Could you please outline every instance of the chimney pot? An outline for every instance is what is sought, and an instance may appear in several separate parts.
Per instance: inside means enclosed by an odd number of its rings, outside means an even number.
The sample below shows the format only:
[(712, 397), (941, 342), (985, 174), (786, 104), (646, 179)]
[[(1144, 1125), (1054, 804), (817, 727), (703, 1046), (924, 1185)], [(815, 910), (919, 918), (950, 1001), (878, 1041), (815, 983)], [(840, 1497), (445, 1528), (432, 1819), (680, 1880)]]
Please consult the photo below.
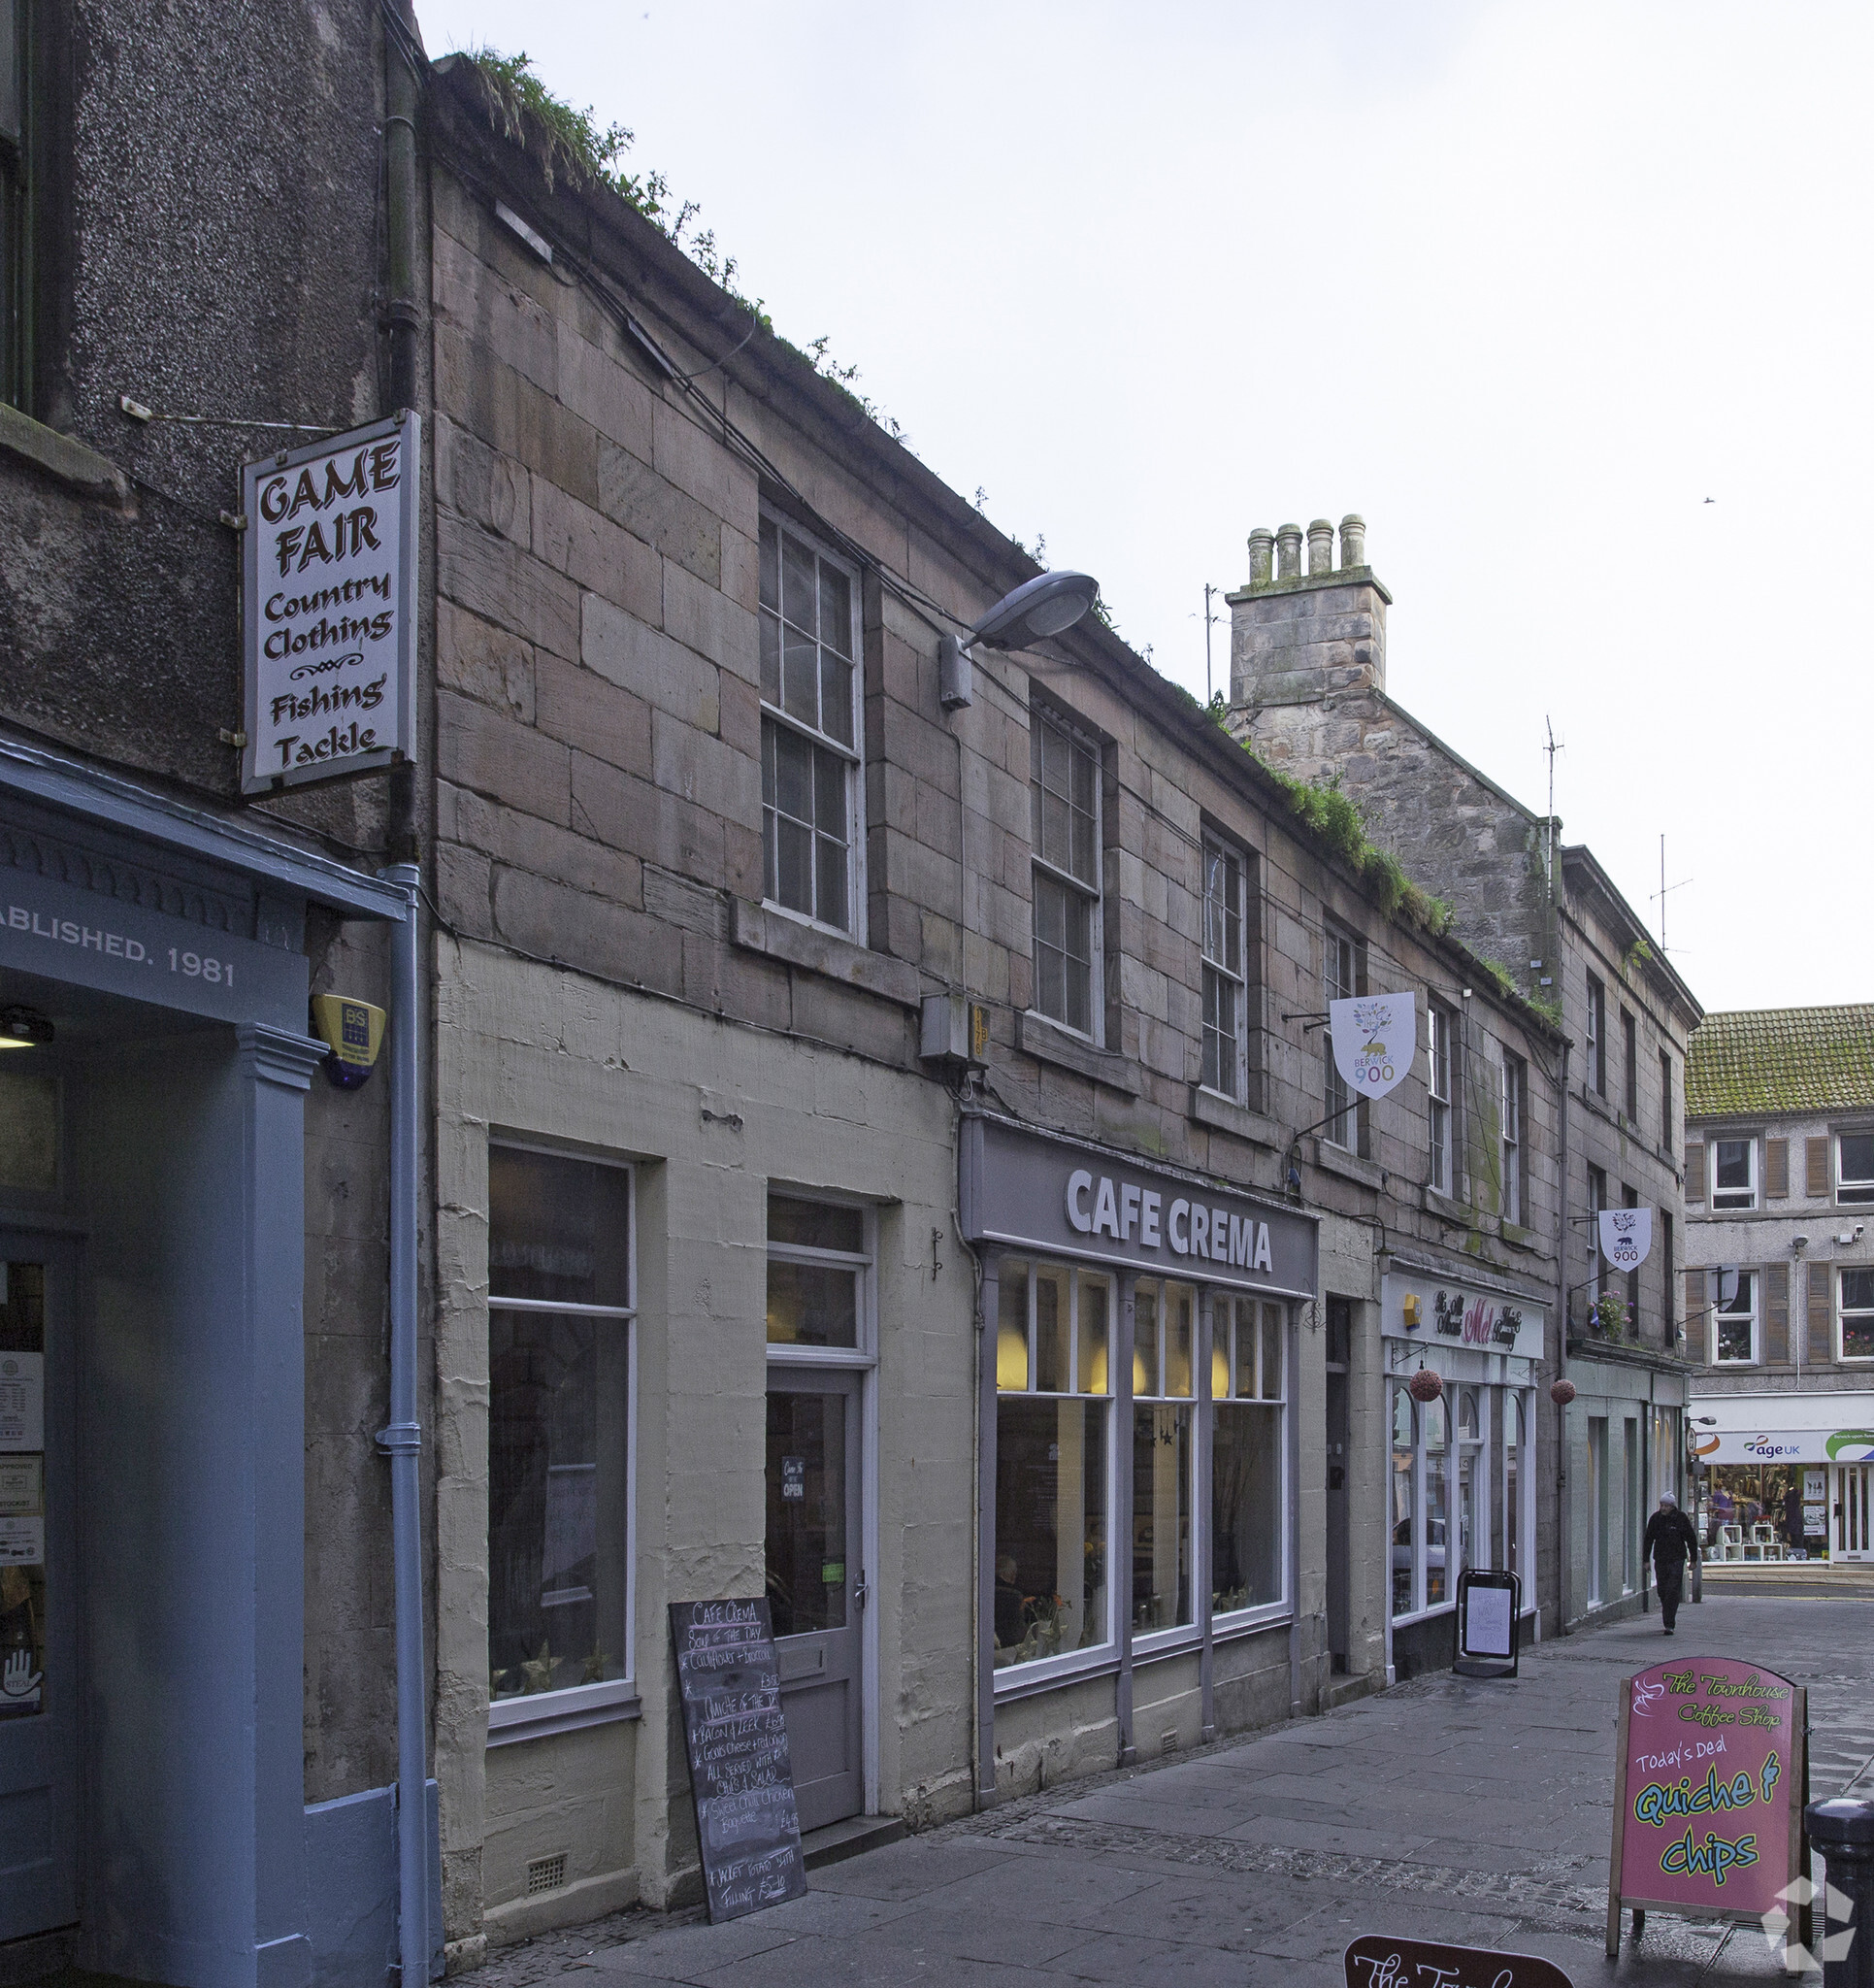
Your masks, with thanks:
[(1340, 522), (1341, 568), (1354, 568), (1365, 565), (1364, 521), (1359, 514), (1349, 514)]
[(1299, 524), (1290, 522), (1280, 527), (1276, 535), (1277, 550), (1277, 578), (1284, 580), (1301, 578), (1301, 529)]
[(1266, 528), (1257, 526), (1248, 537), (1249, 562), (1249, 584), (1252, 589), (1268, 585), (1271, 581), (1274, 535)]
[(1333, 568), (1333, 526), (1327, 518), (1316, 518), (1308, 527), (1308, 572), (1310, 577), (1332, 574)]

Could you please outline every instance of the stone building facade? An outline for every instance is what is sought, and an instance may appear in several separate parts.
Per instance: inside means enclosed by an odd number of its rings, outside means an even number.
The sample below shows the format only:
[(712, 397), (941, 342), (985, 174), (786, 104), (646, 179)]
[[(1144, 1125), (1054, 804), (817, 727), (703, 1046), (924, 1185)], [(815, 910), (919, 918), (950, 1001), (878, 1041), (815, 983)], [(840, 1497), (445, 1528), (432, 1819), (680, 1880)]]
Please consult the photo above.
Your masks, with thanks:
[(1792, 1551), (1851, 1561), (1874, 1559), (1874, 1249), (1866, 1209), (1874, 1204), (1874, 1008), (1855, 1005), (1821, 1009), (1729, 1011), (1707, 1016), (1692, 1039), (1686, 1097), (1689, 1222), (1685, 1301), (1691, 1357), (1691, 1447), (1700, 1461), (1698, 1511), (1712, 1553), (1722, 1558), (1777, 1557)]
[[(1556, 1311), (1566, 1322), (1566, 1344), (1556, 1349), (1578, 1395), (1555, 1415), (1568, 1493), (1560, 1504), (1562, 1618), (1569, 1625), (1645, 1606), (1639, 1534), (1658, 1491), (1681, 1484), (1685, 1375), (1677, 1287), (1687, 1216), (1677, 1130), (1688, 1037), (1702, 1012), (1678, 973), (1649, 944), (1644, 925), (1586, 847), (1561, 845), (1561, 823), (1527, 808), (1424, 726), (1387, 693), (1385, 618), (1393, 598), (1367, 561), (1364, 520), (1350, 514), (1340, 525), (1338, 565), (1332, 522), (1317, 518), (1304, 535), (1297, 524), (1250, 533), (1248, 585), (1233, 595), (1231, 730), (1274, 767), (1303, 778), (1335, 781), (1416, 879), (1450, 905), (1456, 931), (1512, 985), (1553, 1014), (1564, 1034), (1552, 1077), (1567, 1099), (1559, 1137), (1566, 1191), (1555, 1214)], [(1595, 1238), (1598, 1210), (1623, 1204), (1655, 1209), (1654, 1251), (1636, 1274), (1607, 1276)]]
[[(467, 59), (437, 64), (428, 105), (437, 574), (437, 1753), (446, 1929), (455, 1958), (635, 1899), (669, 1905), (698, 1896), (697, 1849), (668, 1653), (666, 1604), (766, 1594), (775, 1618), (804, 1822), (847, 1832), (921, 1826), (1065, 1776), (1313, 1709), (1449, 1657), (1461, 1564), (1516, 1564), (1532, 1633), (1557, 1607), (1545, 1390), (1557, 1357), (1557, 1032), (1459, 943), (1386, 911), (1355, 859), (1309, 829), (1280, 783), (1093, 618), (1017, 653), (977, 646), (963, 702), (940, 646), (1037, 569), (608, 188), (548, 182)], [(1488, 1114), (1430, 1097), (1423, 1063), (1386, 1099), (1335, 1098), (1322, 1023), (1330, 997), (1409, 991), (1450, 1014)], [(532, 1393), (549, 1365), (603, 1405), (575, 1430)], [(623, 1584), (553, 1571), (580, 1541), (622, 1541)], [(1444, 1398), (1420, 1407), (1404, 1385), (1421, 1365), (1443, 1375)], [(594, 1473), (579, 1521), (554, 1472)], [(1451, 1191), (1424, 1191), (1434, 1148)]]

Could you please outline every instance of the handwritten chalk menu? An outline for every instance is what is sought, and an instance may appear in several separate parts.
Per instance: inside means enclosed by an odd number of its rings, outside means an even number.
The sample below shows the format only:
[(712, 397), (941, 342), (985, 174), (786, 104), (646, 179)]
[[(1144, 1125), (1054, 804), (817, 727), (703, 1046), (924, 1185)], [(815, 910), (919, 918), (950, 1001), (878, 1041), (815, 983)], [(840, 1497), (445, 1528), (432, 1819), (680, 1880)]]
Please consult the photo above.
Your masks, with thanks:
[(1569, 1978), (1559, 1967), (1542, 1958), (1373, 1935), (1359, 1937), (1346, 1947), (1343, 1959), (1347, 1988), (1573, 1988)]
[(671, 1604), (670, 1617), (710, 1920), (719, 1923), (804, 1894), (806, 1888), (789, 1750), (768, 1604), (758, 1600)]
[(1734, 1659), (1699, 1657), (1660, 1663), (1622, 1683), (1608, 1911), (1608, 1953), (1618, 1952), (1620, 1907), (1660, 1906), (1683, 1913), (1754, 1920), (1782, 1906), (1784, 1890), (1802, 1872), (1806, 1710), (1804, 1690), (1764, 1668)]

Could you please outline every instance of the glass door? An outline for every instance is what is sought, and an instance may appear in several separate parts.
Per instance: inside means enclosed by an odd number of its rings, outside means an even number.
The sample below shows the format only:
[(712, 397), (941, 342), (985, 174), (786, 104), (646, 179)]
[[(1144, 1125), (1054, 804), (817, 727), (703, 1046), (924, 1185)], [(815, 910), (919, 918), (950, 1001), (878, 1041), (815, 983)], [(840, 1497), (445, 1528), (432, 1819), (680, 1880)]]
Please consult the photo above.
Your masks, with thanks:
[(768, 1385), (766, 1461), (767, 1581), (801, 1827), (805, 1833), (864, 1809), (861, 1612), (866, 1597), (861, 1553), (860, 1377), (857, 1374), (771, 1367)]
[(1874, 1496), (1874, 1464), (1837, 1465), (1837, 1496), (1835, 1502), (1835, 1558), (1853, 1561), (1874, 1559), (1874, 1523), (1870, 1517), (1870, 1498)]
[(77, 1918), (77, 1834), (76, 1604), (74, 1563), (70, 1253), (0, 1230), (0, 1941), (68, 1924)]

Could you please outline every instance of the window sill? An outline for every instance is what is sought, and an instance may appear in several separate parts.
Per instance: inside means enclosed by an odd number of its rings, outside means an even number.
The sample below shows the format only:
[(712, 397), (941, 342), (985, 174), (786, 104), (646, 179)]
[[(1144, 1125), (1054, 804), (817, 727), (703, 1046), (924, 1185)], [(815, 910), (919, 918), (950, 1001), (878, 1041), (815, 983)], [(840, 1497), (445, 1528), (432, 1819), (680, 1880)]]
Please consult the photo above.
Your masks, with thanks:
[(1247, 1610), (1213, 1616), (1211, 1633), (1213, 1644), (1240, 1639), (1257, 1633), (1288, 1627), (1293, 1618), (1287, 1604), (1273, 1604), (1259, 1611)]
[(531, 1698), (497, 1700), (489, 1704), (488, 1749), (608, 1723), (640, 1718), (641, 1706), (634, 1684), (621, 1680), (541, 1694)]
[(0, 404), (0, 453), (30, 463), (73, 492), (128, 510), (132, 501), (128, 481), (110, 460), (73, 438), (36, 421), (10, 405)]
[(1041, 1061), (1071, 1071), (1130, 1097), (1138, 1094), (1137, 1070), (1132, 1060), (1116, 1052), (1101, 1048), (1032, 1009), (1017, 1015), (1016, 1038), (1018, 1049)]
[(1425, 1188), (1425, 1206), (1428, 1211), (1456, 1226), (1467, 1229), (1478, 1225), (1478, 1217), (1466, 1205), (1442, 1191), (1429, 1185)]
[(1134, 1635), (1133, 1641), (1133, 1657), (1134, 1665), (1197, 1652), (1201, 1646), (1202, 1638), (1200, 1629), (1194, 1623)]
[(1377, 1191), (1383, 1190), (1387, 1177), (1386, 1172), (1377, 1163), (1367, 1160), (1317, 1136), (1314, 1140), (1313, 1163), (1317, 1169)]
[(1116, 1646), (1107, 1644), (1095, 1651), (1079, 1652), (1020, 1666), (1008, 1666), (995, 1673), (994, 1691), (997, 1704), (1116, 1673), (1120, 1666)]
[(1502, 1241), (1511, 1248), (1526, 1252), (1534, 1252), (1538, 1247), (1538, 1239), (1533, 1231), (1513, 1222), (1499, 1220), (1499, 1230)]
[(736, 945), (787, 965), (812, 971), (915, 1011), (920, 1006), (921, 986), (917, 969), (907, 962), (879, 953), (779, 910), (736, 899), (732, 907), (732, 937)]
[(1415, 1625), (1440, 1616), (1455, 1613), (1456, 1604), (1455, 1599), (1449, 1602), (1434, 1605), (1408, 1614), (1395, 1615), (1391, 1620), (1395, 1630)]
[(1284, 1133), (1276, 1121), (1201, 1085), (1192, 1085), (1189, 1115), (1193, 1121), (1269, 1150), (1278, 1150), (1285, 1143)]

